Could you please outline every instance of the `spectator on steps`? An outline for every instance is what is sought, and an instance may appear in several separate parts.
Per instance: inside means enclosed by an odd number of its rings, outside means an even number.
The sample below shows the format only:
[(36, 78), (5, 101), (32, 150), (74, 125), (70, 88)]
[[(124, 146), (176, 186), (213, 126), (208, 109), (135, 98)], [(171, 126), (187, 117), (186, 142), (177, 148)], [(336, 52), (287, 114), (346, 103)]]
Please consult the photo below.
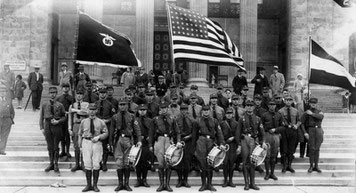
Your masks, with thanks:
[(15, 97), (17, 98), (18, 104), (17, 109), (22, 109), (22, 99), (24, 96), (24, 91), (27, 87), (24, 81), (22, 81), (22, 77), (21, 75), (17, 75), (16, 77), (16, 81), (14, 89), (15, 89)]

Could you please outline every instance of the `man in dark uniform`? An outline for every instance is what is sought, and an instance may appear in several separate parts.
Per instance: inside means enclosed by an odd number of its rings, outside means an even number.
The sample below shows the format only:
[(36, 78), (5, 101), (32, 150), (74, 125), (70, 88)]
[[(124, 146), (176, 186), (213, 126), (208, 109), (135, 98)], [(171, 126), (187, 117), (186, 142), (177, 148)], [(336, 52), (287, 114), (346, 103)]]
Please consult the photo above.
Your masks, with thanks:
[(267, 110), (261, 106), (262, 100), (262, 96), (258, 94), (254, 96), (254, 102), (255, 106), (253, 111), (255, 115), (261, 118), (264, 113), (268, 111)]
[(313, 171), (318, 171), (316, 172), (321, 173), (322, 172), (318, 166), (319, 161), (320, 149), (321, 145), (323, 142), (323, 138), (324, 132), (321, 126), (324, 116), (323, 112), (320, 111), (322, 110), (317, 109), (317, 105), (318, 99), (316, 98), (310, 98), (309, 102), (310, 108), (304, 112), (302, 116), (301, 115), (302, 130), (306, 139), (308, 140), (309, 157), (310, 167), (307, 172), (310, 173)]
[[(231, 108), (233, 109), (233, 113), (234, 117), (233, 119), (237, 122), (238, 122), (239, 118), (242, 117), (245, 112), (245, 110), (243, 106), (243, 96), (241, 95), (233, 95), (232, 97), (232, 101)], [(235, 167), (234, 169), (240, 172), (242, 171), (240, 167), (240, 163), (242, 163), (242, 158), (240, 153), (239, 155), (237, 155)]]
[(262, 98), (261, 107), (267, 110), (268, 108), (269, 100), (270, 102), (271, 98), (269, 94), (269, 89), (268, 87), (264, 87), (263, 89)]
[[(141, 131), (137, 120), (135, 120), (135, 115), (130, 113), (127, 106), (128, 104), (127, 99), (121, 98), (119, 101), (119, 109), (118, 113), (113, 116), (111, 120), (110, 139), (110, 143), (114, 148), (114, 155), (116, 163), (118, 167), (117, 171), (118, 181), (118, 185), (114, 191), (118, 191), (123, 190), (132, 191), (129, 185), (130, 170), (129, 166), (128, 157), (130, 149), (134, 142), (134, 137), (138, 140), (137, 145), (140, 146), (142, 145), (141, 139)], [(125, 177), (125, 181), (123, 184), (123, 177)]]
[(278, 153), (278, 149), (280, 145), (280, 138), (279, 134), (284, 131), (284, 121), (283, 116), (279, 113), (275, 111), (276, 107), (276, 104), (274, 100), (271, 100), (268, 105), (269, 109), (267, 112), (262, 115), (261, 120), (263, 127), (265, 131), (265, 143), (268, 143), (271, 147), (268, 149), (266, 158), (264, 162), (265, 162), (266, 175), (265, 175), (264, 179), (267, 180), (270, 178), (275, 180), (279, 179), (274, 175), (274, 171), (276, 162), (276, 160)]
[(251, 162), (250, 157), (256, 146), (258, 144), (262, 145), (263, 148), (267, 148), (267, 146), (264, 142), (264, 133), (262, 124), (260, 118), (253, 113), (254, 108), (254, 104), (252, 100), (246, 100), (246, 113), (238, 120), (237, 137), (240, 132), (242, 134), (240, 135), (241, 141), (241, 152), (243, 167), (243, 173), (245, 185), (244, 190), (249, 190), (249, 188), (256, 190), (259, 190), (255, 183), (255, 166)]
[(138, 84), (138, 94), (133, 97), (132, 101), (138, 105), (142, 104), (146, 104), (147, 102), (145, 96), (145, 92), (146, 88), (144, 84), (143, 83), (139, 83), (141, 84)]
[(95, 103), (98, 99), (99, 101), (99, 98), (97, 94), (93, 92), (92, 91), (92, 86), (93, 86), (91, 82), (87, 82), (86, 85), (85, 83), (86, 89), (83, 100), (86, 102), (91, 103)]
[(178, 188), (183, 186), (187, 187), (191, 187), (188, 183), (188, 175), (190, 170), (195, 143), (195, 137), (193, 134), (194, 129), (196, 128), (196, 124), (195, 120), (191, 117), (190, 116), (188, 112), (188, 107), (185, 103), (180, 106), (180, 111), (181, 113), (177, 116), (176, 121), (180, 131), (182, 140), (185, 144), (184, 149), (184, 154), (181, 162), (176, 168), (176, 169), (178, 176), (178, 184), (175, 186)]
[[(105, 88), (100, 88), (99, 91), (99, 99), (97, 102), (96, 100), (97, 112), (96, 116), (100, 119), (103, 120), (106, 124), (107, 128), (110, 128), (111, 119), (112, 117), (115, 113), (116, 112), (114, 107), (113, 104), (106, 100), (107, 93), (107, 89)], [(101, 164), (101, 168), (104, 172), (107, 171), (107, 163), (109, 152), (108, 145), (109, 140), (108, 138), (102, 141), (103, 149), (103, 156)]]
[[(157, 159), (158, 163), (158, 169), (159, 169), (158, 173), (159, 175), (160, 185), (156, 191), (159, 192), (163, 190), (168, 190), (166, 191), (172, 192), (173, 191), (170, 186), (171, 169), (164, 157), (164, 155), (171, 143), (177, 142), (177, 147), (182, 147), (180, 134), (180, 130), (176, 127), (176, 123), (174, 119), (169, 116), (168, 111), (168, 104), (163, 101), (160, 105), (160, 115), (154, 118), (153, 123), (153, 131), (150, 137), (151, 141), (153, 139), (155, 140), (154, 145), (154, 153)], [(153, 151), (153, 147), (151, 145), (149, 150)], [(149, 143), (153, 145), (153, 141)]]
[(239, 68), (238, 73), (234, 78), (232, 84), (233, 90), (235, 93), (236, 94), (240, 95), (241, 93), (241, 91), (244, 86), (247, 86), (247, 81), (245, 76), (243, 76), (243, 73), (246, 72), (242, 69), (240, 69)]
[(66, 115), (64, 107), (61, 103), (55, 100), (57, 93), (57, 87), (50, 87), (49, 90), (50, 97), (50, 101), (44, 103), (41, 108), (40, 115), (39, 123), (40, 125), (40, 129), (44, 135), (46, 139), (48, 152), (49, 152), (50, 165), (45, 169), (45, 172), (49, 172), (50, 170), (54, 170), (55, 172), (59, 172), (58, 164), (59, 154), (59, 148), (58, 148), (60, 140), (61, 140), (63, 135), (63, 131), (62, 127), (66, 119)]
[(89, 103), (83, 101), (84, 91), (82, 90), (76, 90), (76, 102), (72, 104), (69, 108), (68, 113), (68, 131), (70, 136), (72, 136), (73, 145), (75, 154), (75, 165), (76, 166), (72, 167), (71, 171), (74, 172), (77, 170), (84, 169), (84, 164), (80, 165), (81, 155), (80, 149), (78, 141), (79, 137), (78, 133), (79, 131), (79, 127), (82, 120), (88, 117), (88, 111)]
[(138, 108), (138, 115), (139, 115), (137, 119), (139, 126), (141, 130), (142, 142), (142, 147), (141, 158), (136, 166), (137, 184), (133, 187), (138, 187), (142, 186), (146, 187), (150, 187), (147, 183), (147, 178), (148, 168), (150, 167), (150, 163), (148, 162), (152, 159), (151, 157), (153, 156), (151, 151), (149, 151), (149, 147), (152, 145), (149, 145), (149, 136), (152, 132), (153, 126), (153, 121), (151, 118), (147, 117), (147, 107), (145, 104), (141, 104)]
[[(74, 102), (74, 100), (73, 96), (69, 95), (70, 88), (70, 84), (68, 83), (64, 83), (61, 85), (62, 87), (63, 94), (56, 98), (56, 101), (62, 103), (66, 112), (66, 115), (69, 111), (69, 109), (70, 105)], [(71, 155), (69, 151), (70, 145), (70, 136), (68, 130), (68, 124), (67, 115), (66, 117), (66, 121), (63, 125), (63, 138), (61, 141), (62, 152), (60, 153), (59, 157), (67, 156), (67, 159), (71, 158)]]
[(159, 109), (159, 104), (157, 103), (153, 100), (154, 98), (154, 93), (151, 91), (147, 91), (146, 93), (147, 109), (147, 114), (146, 116), (152, 119), (158, 115)]
[(132, 89), (125, 89), (125, 96), (127, 103), (127, 111), (130, 113), (135, 114), (137, 111), (138, 105), (134, 102), (132, 101), (134, 93), (130, 90)]
[(234, 166), (237, 156), (236, 150), (239, 149), (241, 150), (240, 141), (240, 133), (237, 129), (237, 123), (233, 118), (234, 112), (233, 108), (229, 107), (226, 111), (226, 120), (220, 122), (221, 128), (224, 138), (225, 142), (230, 146), (229, 150), (226, 152), (226, 156), (223, 163), (223, 168), (224, 182), (222, 186), (222, 187), (226, 187), (228, 186), (233, 187), (237, 186), (233, 183), (232, 177), (233, 179)]
[(199, 191), (209, 190), (216, 191), (212, 184), (212, 180), (213, 174), (212, 167), (208, 165), (207, 161), (207, 157), (209, 153), (213, 147), (214, 143), (220, 144), (220, 149), (225, 150), (225, 143), (224, 139), (218, 120), (210, 116), (210, 106), (205, 105), (202, 109), (202, 118), (198, 121), (197, 126), (196, 135), (198, 139), (196, 143), (196, 148), (195, 155), (200, 163), (201, 173), (202, 186), (200, 187)]
[(196, 120), (201, 117), (201, 112), (202, 106), (198, 104), (197, 105), (198, 97), (196, 94), (192, 93), (190, 96), (190, 102), (188, 106), (188, 112), (191, 117)]
[(281, 153), (281, 161), (283, 165), (282, 172), (284, 174), (287, 170), (294, 174), (295, 170), (292, 167), (292, 162), (294, 158), (294, 154), (296, 149), (298, 137), (298, 131), (299, 127), (301, 124), (299, 117), (300, 117), (299, 113), (297, 109), (291, 106), (293, 102), (293, 98), (290, 95), (285, 97), (285, 106), (279, 110), (279, 113), (284, 117), (285, 125), (285, 129), (283, 133), (282, 131), (282, 136), (281, 141), (283, 148), (280, 149)]
[[(205, 103), (202, 97), (197, 94), (198, 90), (198, 86), (196, 85), (191, 85), (190, 90), (191, 92), (190, 96), (193, 95), (195, 95), (197, 99), (196, 104), (200, 105), (201, 106), (205, 105)], [(190, 98), (188, 97), (184, 99), (184, 102), (188, 104), (190, 104)]]
[(107, 91), (107, 95), (106, 99), (114, 106), (115, 110), (116, 113), (118, 109), (118, 100), (113, 97), (114, 92), (114, 88), (112, 86), (108, 86), (106, 87)]
[(166, 84), (164, 82), (164, 76), (160, 75), (159, 77), (158, 75), (158, 84), (156, 86), (156, 90), (157, 96), (161, 99), (165, 96), (168, 88)]
[(220, 121), (222, 121), (225, 115), (224, 109), (217, 104), (218, 98), (217, 94), (211, 94), (210, 97), (210, 106), (211, 110), (210, 113), (211, 117), (212, 117)]
[(177, 94), (173, 94), (171, 97), (171, 103), (168, 107), (168, 113), (170, 116), (171, 117), (175, 119), (180, 113), (180, 105), (179, 107), (178, 102), (179, 98)]
[(247, 93), (249, 89), (248, 86), (244, 86), (241, 91), (241, 95), (243, 100), (242, 105), (244, 108), (246, 104), (245, 104), (248, 97), (247, 96), (248, 93)]
[[(103, 148), (102, 141), (108, 137), (108, 129), (104, 121), (95, 116), (98, 113), (96, 112), (97, 108), (95, 103), (89, 104), (89, 118), (84, 119), (81, 123), (79, 128), (78, 137), (79, 135), (78, 141), (80, 148), (82, 148), (86, 177), (87, 185), (81, 192), (86, 192), (92, 190), (95, 192), (99, 192), (100, 191), (97, 186), (99, 175), (100, 162), (102, 158), (103, 151), (102, 146)], [(91, 179), (93, 175), (93, 185), (92, 187)]]
[(4, 85), (0, 83), (0, 155), (6, 155), (5, 151), (6, 149), (7, 140), (11, 129), (12, 124), (14, 124), (13, 118), (14, 120), (15, 112), (12, 104), (12, 100), (11, 97), (8, 92), (8, 88)]
[(220, 83), (217, 87), (217, 105), (219, 105), (221, 107), (225, 110), (227, 109), (228, 106), (229, 108), (229, 103), (228, 99), (223, 96), (223, 87)]

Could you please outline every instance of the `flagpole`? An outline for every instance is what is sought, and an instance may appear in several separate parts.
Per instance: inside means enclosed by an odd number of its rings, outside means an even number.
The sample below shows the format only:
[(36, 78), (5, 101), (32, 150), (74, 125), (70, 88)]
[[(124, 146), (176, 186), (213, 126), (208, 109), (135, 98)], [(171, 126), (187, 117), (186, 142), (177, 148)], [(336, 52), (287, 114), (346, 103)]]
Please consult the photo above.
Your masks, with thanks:
[(166, 5), (168, 24), (168, 28), (169, 36), (171, 51), (172, 64), (173, 68), (173, 72), (176, 72), (175, 59), (174, 60), (173, 45), (173, 41), (172, 37), (173, 37), (172, 31), (171, 18), (170, 20), (171, 16), (169, 6), (167, 1), (165, 1)]
[(74, 66), (74, 70), (76, 69), (77, 53), (78, 45), (79, 29), (79, 21), (80, 13), (79, 9), (80, 9), (79, 1), (78, 0), (76, 7), (76, 19), (75, 26), (76, 26), (75, 30), (75, 34), (74, 38), (75, 36), (74, 47), (73, 60)]
[(311, 42), (312, 44), (311, 39), (311, 35), (309, 35), (308, 40), (309, 48), (308, 63), (308, 99), (309, 101), (310, 93), (310, 75), (311, 71), (310, 67), (311, 61), (312, 47)]

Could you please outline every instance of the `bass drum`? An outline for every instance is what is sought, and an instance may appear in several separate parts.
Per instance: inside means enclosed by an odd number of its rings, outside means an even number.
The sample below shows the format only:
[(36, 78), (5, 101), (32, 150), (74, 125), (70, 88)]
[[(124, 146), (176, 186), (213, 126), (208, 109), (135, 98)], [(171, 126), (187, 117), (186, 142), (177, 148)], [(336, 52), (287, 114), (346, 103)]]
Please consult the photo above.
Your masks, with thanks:
[(258, 166), (262, 164), (266, 157), (268, 148), (269, 148), (269, 144), (265, 144), (267, 145), (267, 149), (263, 149), (260, 145), (257, 145), (253, 151), (250, 157), (251, 162), (254, 166)]
[[(174, 167), (174, 166), (178, 165), (181, 161), (183, 157), (184, 153), (183, 147), (182, 148), (178, 148), (175, 144), (171, 144), (166, 151), (164, 157), (166, 161), (169, 165)], [(184, 143), (184, 142), (182, 142), (183, 146), (186, 145)]]
[(226, 153), (229, 149), (229, 146), (230, 145), (226, 144), (226, 150), (221, 150), (218, 146), (214, 146), (210, 152), (209, 153), (207, 157), (207, 161), (208, 165), (213, 166), (211, 167), (216, 168), (220, 166), (223, 162), (225, 158), (226, 154)]
[(135, 167), (138, 163), (141, 157), (142, 150), (141, 146), (133, 145), (130, 150), (128, 158), (129, 164)]

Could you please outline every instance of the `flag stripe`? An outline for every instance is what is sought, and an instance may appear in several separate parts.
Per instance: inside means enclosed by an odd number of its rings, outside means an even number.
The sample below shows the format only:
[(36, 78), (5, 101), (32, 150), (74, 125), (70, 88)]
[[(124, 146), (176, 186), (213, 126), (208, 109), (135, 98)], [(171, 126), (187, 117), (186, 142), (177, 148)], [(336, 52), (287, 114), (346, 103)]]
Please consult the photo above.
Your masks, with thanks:
[(220, 57), (224, 57), (232, 59), (227, 53), (219, 52), (213, 52), (213, 51), (209, 49), (209, 50), (205, 48), (203, 48), (199, 50), (188, 49), (191, 47), (185, 47), (187, 48), (183, 48), (179, 49), (177, 47), (174, 51), (174, 53), (184, 52), (185, 53), (193, 53), (199, 55), (206, 55), (215, 57), (220, 58)]
[(314, 41), (312, 39), (312, 54), (321, 58), (322, 58), (333, 61), (334, 62), (342, 66), (343, 68), (343, 66), (337, 59), (330, 55), (318, 44)]
[(186, 46), (193, 46), (197, 47), (193, 49), (199, 49), (203, 47), (204, 48), (216, 49), (222, 51), (226, 51), (226, 50), (220, 47), (218, 47), (214, 45), (208, 44), (197, 42), (193, 42), (181, 40), (175, 40), (173, 41), (175, 45), (173, 45), (174, 49)]
[(331, 73), (321, 70), (315, 69), (311, 69), (311, 73), (309, 82), (312, 83), (326, 85), (339, 87), (344, 88), (350, 90), (355, 87), (349, 82), (349, 81), (346, 77), (342, 76), (334, 75), (336, 74)]
[[(218, 59), (220, 60), (216, 60), (216, 57), (211, 57), (204, 55), (199, 55), (184, 53), (178, 53), (177, 55), (178, 61), (182, 60), (187, 61), (197, 62), (201, 62), (209, 64), (222, 64), (230, 66), (236, 66), (236, 61), (232, 60), (233, 59), (223, 58), (224, 59), (220, 58)], [(242, 67), (242, 69), (243, 69), (245, 70), (246, 69)], [(206, 62), (203, 62), (204, 61)]]

